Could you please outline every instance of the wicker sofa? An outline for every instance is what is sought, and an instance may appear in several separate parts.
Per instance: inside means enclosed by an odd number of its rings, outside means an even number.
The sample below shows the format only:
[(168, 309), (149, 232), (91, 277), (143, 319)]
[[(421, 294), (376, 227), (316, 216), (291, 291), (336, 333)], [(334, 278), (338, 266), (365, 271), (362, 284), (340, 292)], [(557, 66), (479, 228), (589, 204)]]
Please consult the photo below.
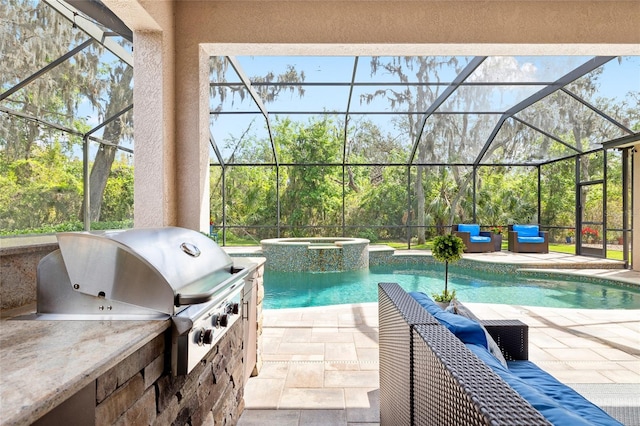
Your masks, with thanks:
[[(380, 412), (380, 425), (554, 425), (542, 413), (549, 417), (548, 404), (537, 401), (530, 403), (521, 396), (522, 389), (516, 385), (517, 391), (490, 367), (491, 363), (481, 358), (429, 313), (410, 295), (396, 283), (380, 283), (378, 287), (379, 299)], [(481, 321), (501, 350), (510, 369), (520, 364), (530, 366), (555, 382), (554, 393), (571, 395), (572, 400), (569, 404), (568, 415), (576, 418), (567, 422), (551, 417), (556, 424), (582, 424), (621, 425), (616, 420), (568, 387), (560, 383), (528, 361), (528, 327), (519, 320)]]

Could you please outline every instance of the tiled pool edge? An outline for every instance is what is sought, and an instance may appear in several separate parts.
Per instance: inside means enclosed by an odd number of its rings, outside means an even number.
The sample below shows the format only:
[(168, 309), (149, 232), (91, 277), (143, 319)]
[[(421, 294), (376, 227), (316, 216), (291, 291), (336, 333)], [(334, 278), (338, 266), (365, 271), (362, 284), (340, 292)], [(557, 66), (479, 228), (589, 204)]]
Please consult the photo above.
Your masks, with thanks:
[(265, 239), (261, 240), (262, 255), (269, 260), (265, 269), (284, 272), (301, 272), (349, 271), (369, 268), (369, 240), (357, 238), (330, 238), (316, 237), (314, 238), (285, 238)]
[[(638, 288), (640, 285), (613, 277), (607, 277), (588, 275), (586, 273), (595, 270), (614, 270), (618, 267), (614, 264), (607, 265), (599, 263), (595, 269), (589, 265), (565, 262), (553, 263), (538, 262), (524, 263), (509, 263), (464, 258), (449, 267), (451, 268), (462, 268), (497, 274), (511, 274), (515, 273), (532, 278), (551, 279), (556, 278), (578, 280), (588, 283), (603, 285), (617, 285), (630, 288)], [(432, 256), (429, 251), (419, 252), (415, 251), (407, 252), (400, 250), (396, 250), (389, 246), (369, 245), (369, 266), (400, 265), (428, 265), (439, 264)], [(259, 247), (247, 247), (244, 253), (241, 248), (236, 248), (228, 255), (241, 257), (263, 255)]]

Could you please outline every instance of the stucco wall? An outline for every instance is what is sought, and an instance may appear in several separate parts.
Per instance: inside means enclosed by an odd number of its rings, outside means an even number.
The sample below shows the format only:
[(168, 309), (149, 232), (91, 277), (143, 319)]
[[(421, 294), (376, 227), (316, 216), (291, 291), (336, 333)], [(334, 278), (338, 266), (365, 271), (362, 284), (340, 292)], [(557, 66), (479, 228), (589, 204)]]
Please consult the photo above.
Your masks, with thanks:
[(199, 32), (201, 42), (265, 43), (515, 43), (521, 44), (558, 43), (627, 43), (640, 41), (636, 23), (640, 13), (640, 5), (634, 1), (447, 1), (184, 1), (176, 3), (176, 22), (180, 36), (187, 28), (192, 32)]

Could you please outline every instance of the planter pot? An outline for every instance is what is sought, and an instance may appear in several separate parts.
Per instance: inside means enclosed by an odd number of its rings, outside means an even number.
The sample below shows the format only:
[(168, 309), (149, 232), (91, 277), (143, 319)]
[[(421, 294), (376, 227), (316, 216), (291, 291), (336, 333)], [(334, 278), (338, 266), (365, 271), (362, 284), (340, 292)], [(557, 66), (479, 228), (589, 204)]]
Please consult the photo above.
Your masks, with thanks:
[(501, 251), (502, 241), (503, 236), (500, 234), (494, 234), (492, 239), (494, 246), (494, 251)]
[(438, 304), (443, 310), (447, 308), (450, 304), (450, 302), (436, 302), (436, 304)]
[(573, 241), (572, 242), (572, 237), (568, 236), (566, 238), (566, 243), (572, 243)]

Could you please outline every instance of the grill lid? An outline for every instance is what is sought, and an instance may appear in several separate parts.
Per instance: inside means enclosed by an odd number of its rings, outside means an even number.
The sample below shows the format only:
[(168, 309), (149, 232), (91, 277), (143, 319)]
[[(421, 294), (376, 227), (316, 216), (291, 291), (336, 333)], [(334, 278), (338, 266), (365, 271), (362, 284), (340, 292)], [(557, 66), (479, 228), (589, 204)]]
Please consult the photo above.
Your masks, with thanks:
[(173, 315), (176, 307), (187, 304), (208, 302), (231, 279), (234, 272), (232, 259), (213, 241), (199, 232), (177, 227), (143, 228), (113, 231), (59, 233), (57, 236), (61, 252), (72, 286), (76, 291), (149, 308)]

